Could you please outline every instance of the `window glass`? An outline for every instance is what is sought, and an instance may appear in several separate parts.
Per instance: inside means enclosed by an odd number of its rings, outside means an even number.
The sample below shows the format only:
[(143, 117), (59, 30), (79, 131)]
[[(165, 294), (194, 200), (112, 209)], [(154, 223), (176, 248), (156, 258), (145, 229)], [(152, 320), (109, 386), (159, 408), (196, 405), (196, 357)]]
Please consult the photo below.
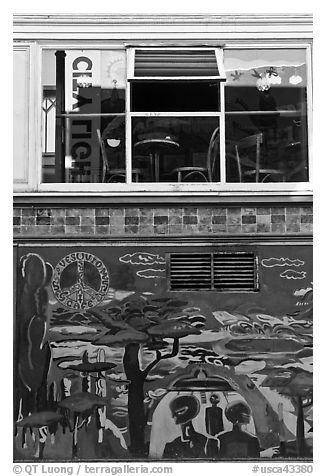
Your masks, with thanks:
[(307, 117), (307, 82), (305, 49), (227, 49), (224, 53), (224, 62), (227, 80), (225, 90), (226, 132), (226, 174), (228, 182), (303, 182), (308, 180)]
[[(219, 117), (182, 117), (164, 116), (156, 117), (133, 117), (132, 122), (133, 180), (144, 182), (196, 182), (219, 181)], [(136, 168), (139, 172), (138, 178), (135, 173)]]
[(150, 81), (139, 81), (131, 83), (132, 107), (132, 111), (138, 112), (155, 111), (176, 112), (181, 111), (185, 112), (206, 111), (219, 111), (220, 107), (219, 102), (219, 83), (215, 81), (158, 81), (154, 82)]
[(125, 181), (125, 100), (126, 78), (126, 51), (75, 50), (67, 51), (45, 50), (43, 56), (42, 84), (43, 88), (42, 123), (43, 128), (42, 155), (42, 182), (60, 182), (95, 183), (107, 181), (109, 169), (119, 169), (119, 181)]

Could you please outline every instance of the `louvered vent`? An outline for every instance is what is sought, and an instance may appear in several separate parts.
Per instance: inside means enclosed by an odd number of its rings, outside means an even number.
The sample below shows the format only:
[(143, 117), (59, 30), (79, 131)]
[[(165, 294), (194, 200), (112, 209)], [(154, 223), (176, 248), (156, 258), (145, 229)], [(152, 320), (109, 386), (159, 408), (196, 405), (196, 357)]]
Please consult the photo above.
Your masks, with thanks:
[(222, 252), (218, 253), (174, 253), (170, 255), (170, 290), (209, 290), (232, 291), (255, 291), (257, 287), (256, 259), (254, 253), (244, 252)]
[(152, 77), (204, 76), (217, 76), (220, 74), (218, 69), (217, 62), (214, 50), (206, 50), (202, 51), (194, 50), (136, 50), (135, 55), (135, 77)]
[(201, 254), (185, 254), (171, 254), (170, 259), (170, 286), (172, 290), (207, 290), (211, 289), (212, 283), (211, 253)]
[(253, 253), (241, 253), (214, 253), (213, 257), (214, 277), (214, 289), (225, 290), (251, 290), (255, 289), (255, 274), (255, 257)]

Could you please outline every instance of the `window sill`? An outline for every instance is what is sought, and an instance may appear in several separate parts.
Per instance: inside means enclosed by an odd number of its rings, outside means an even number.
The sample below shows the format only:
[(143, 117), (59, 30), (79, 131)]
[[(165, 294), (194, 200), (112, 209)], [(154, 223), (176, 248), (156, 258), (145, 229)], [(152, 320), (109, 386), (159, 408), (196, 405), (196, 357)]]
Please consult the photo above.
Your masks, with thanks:
[(311, 191), (306, 191), (284, 192), (280, 191), (252, 192), (231, 192), (207, 193), (199, 192), (183, 193), (141, 192), (116, 193), (110, 192), (19, 192), (13, 194), (15, 206), (51, 205), (61, 206), (68, 205), (70, 206), (75, 204), (89, 207), (90, 204), (138, 205), (187, 204), (226, 204), (239, 205), (237, 204), (282, 203), (286, 204), (293, 203), (312, 203), (313, 196)]

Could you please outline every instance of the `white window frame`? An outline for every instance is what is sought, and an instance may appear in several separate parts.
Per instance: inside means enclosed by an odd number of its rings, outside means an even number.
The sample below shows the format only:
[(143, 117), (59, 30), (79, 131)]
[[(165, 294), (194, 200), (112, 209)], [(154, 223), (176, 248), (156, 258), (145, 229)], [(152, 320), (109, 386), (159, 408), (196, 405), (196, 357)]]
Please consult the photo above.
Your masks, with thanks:
[[(32, 183), (29, 183), (30, 191), (49, 193), (63, 192), (83, 195), (96, 194), (114, 196), (160, 195), (164, 196), (187, 195), (191, 194), (196, 195), (233, 196), (242, 195), (260, 196), (267, 193), (271, 195), (299, 195), (312, 193), (312, 168), (313, 164), (312, 151), (312, 81), (311, 58), (311, 46), (309, 42), (302, 43), (282, 42), (267, 43), (261, 40), (255, 40), (255, 43), (246, 41), (246, 42), (231, 42), (223, 45), (223, 49), (292, 49), (306, 49), (307, 81), (307, 104), (308, 158), (309, 182), (251, 183), (225, 183), (225, 136), (221, 137), (220, 174), (221, 182), (183, 183), (165, 183), (161, 182), (141, 183), (131, 182), (132, 155), (131, 140), (130, 84), (127, 80), (126, 93), (126, 183), (41, 183), (42, 176), (41, 123), (42, 85), (41, 80), (42, 51), (47, 49), (78, 50), (121, 50), (127, 48), (123, 44), (110, 42), (102, 43), (92, 42), (73, 44), (67, 42), (53, 43), (45, 45), (39, 44), (35, 47), (35, 63), (39, 73), (36, 84), (38, 100), (34, 102), (34, 110), (36, 130), (35, 135), (36, 154), (31, 159), (37, 172)], [(221, 89), (220, 122), (221, 134), (224, 134), (225, 118), (225, 82), (221, 81), (220, 85)], [(217, 48), (206, 45), (197, 49), (213, 50)], [(128, 59), (126, 75), (130, 74), (130, 66), (132, 59)], [(159, 46), (163, 49), (174, 49), (170, 43), (165, 46)], [(152, 47), (143, 46), (134, 48), (147, 50)], [(216, 112), (202, 114), (208, 116), (217, 116)], [(196, 49), (190, 45), (183, 48), (191, 50)], [(175, 115), (179, 113), (159, 113), (163, 115)], [(136, 115), (144, 116), (144, 113), (132, 113)], [(197, 112), (193, 114), (197, 117), (201, 114)], [(176, 49), (184, 49), (177, 45)], [(155, 77), (148, 77), (149, 80)]]

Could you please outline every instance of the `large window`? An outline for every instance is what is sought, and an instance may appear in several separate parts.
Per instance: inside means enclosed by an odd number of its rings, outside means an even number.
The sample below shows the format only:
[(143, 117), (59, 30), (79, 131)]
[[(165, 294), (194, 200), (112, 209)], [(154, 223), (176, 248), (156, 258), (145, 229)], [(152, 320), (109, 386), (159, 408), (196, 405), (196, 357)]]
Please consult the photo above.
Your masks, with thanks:
[(83, 49), (44, 49), (42, 60), (43, 69), (42, 78), (43, 101), (42, 106), (42, 183), (99, 184), (106, 190), (126, 190), (139, 187), (151, 189), (181, 190), (189, 185), (203, 189), (241, 188), (242, 184), (259, 189), (290, 187), (309, 180), (308, 142), (309, 78), (307, 49), (303, 47), (287, 47), (176, 48)]

